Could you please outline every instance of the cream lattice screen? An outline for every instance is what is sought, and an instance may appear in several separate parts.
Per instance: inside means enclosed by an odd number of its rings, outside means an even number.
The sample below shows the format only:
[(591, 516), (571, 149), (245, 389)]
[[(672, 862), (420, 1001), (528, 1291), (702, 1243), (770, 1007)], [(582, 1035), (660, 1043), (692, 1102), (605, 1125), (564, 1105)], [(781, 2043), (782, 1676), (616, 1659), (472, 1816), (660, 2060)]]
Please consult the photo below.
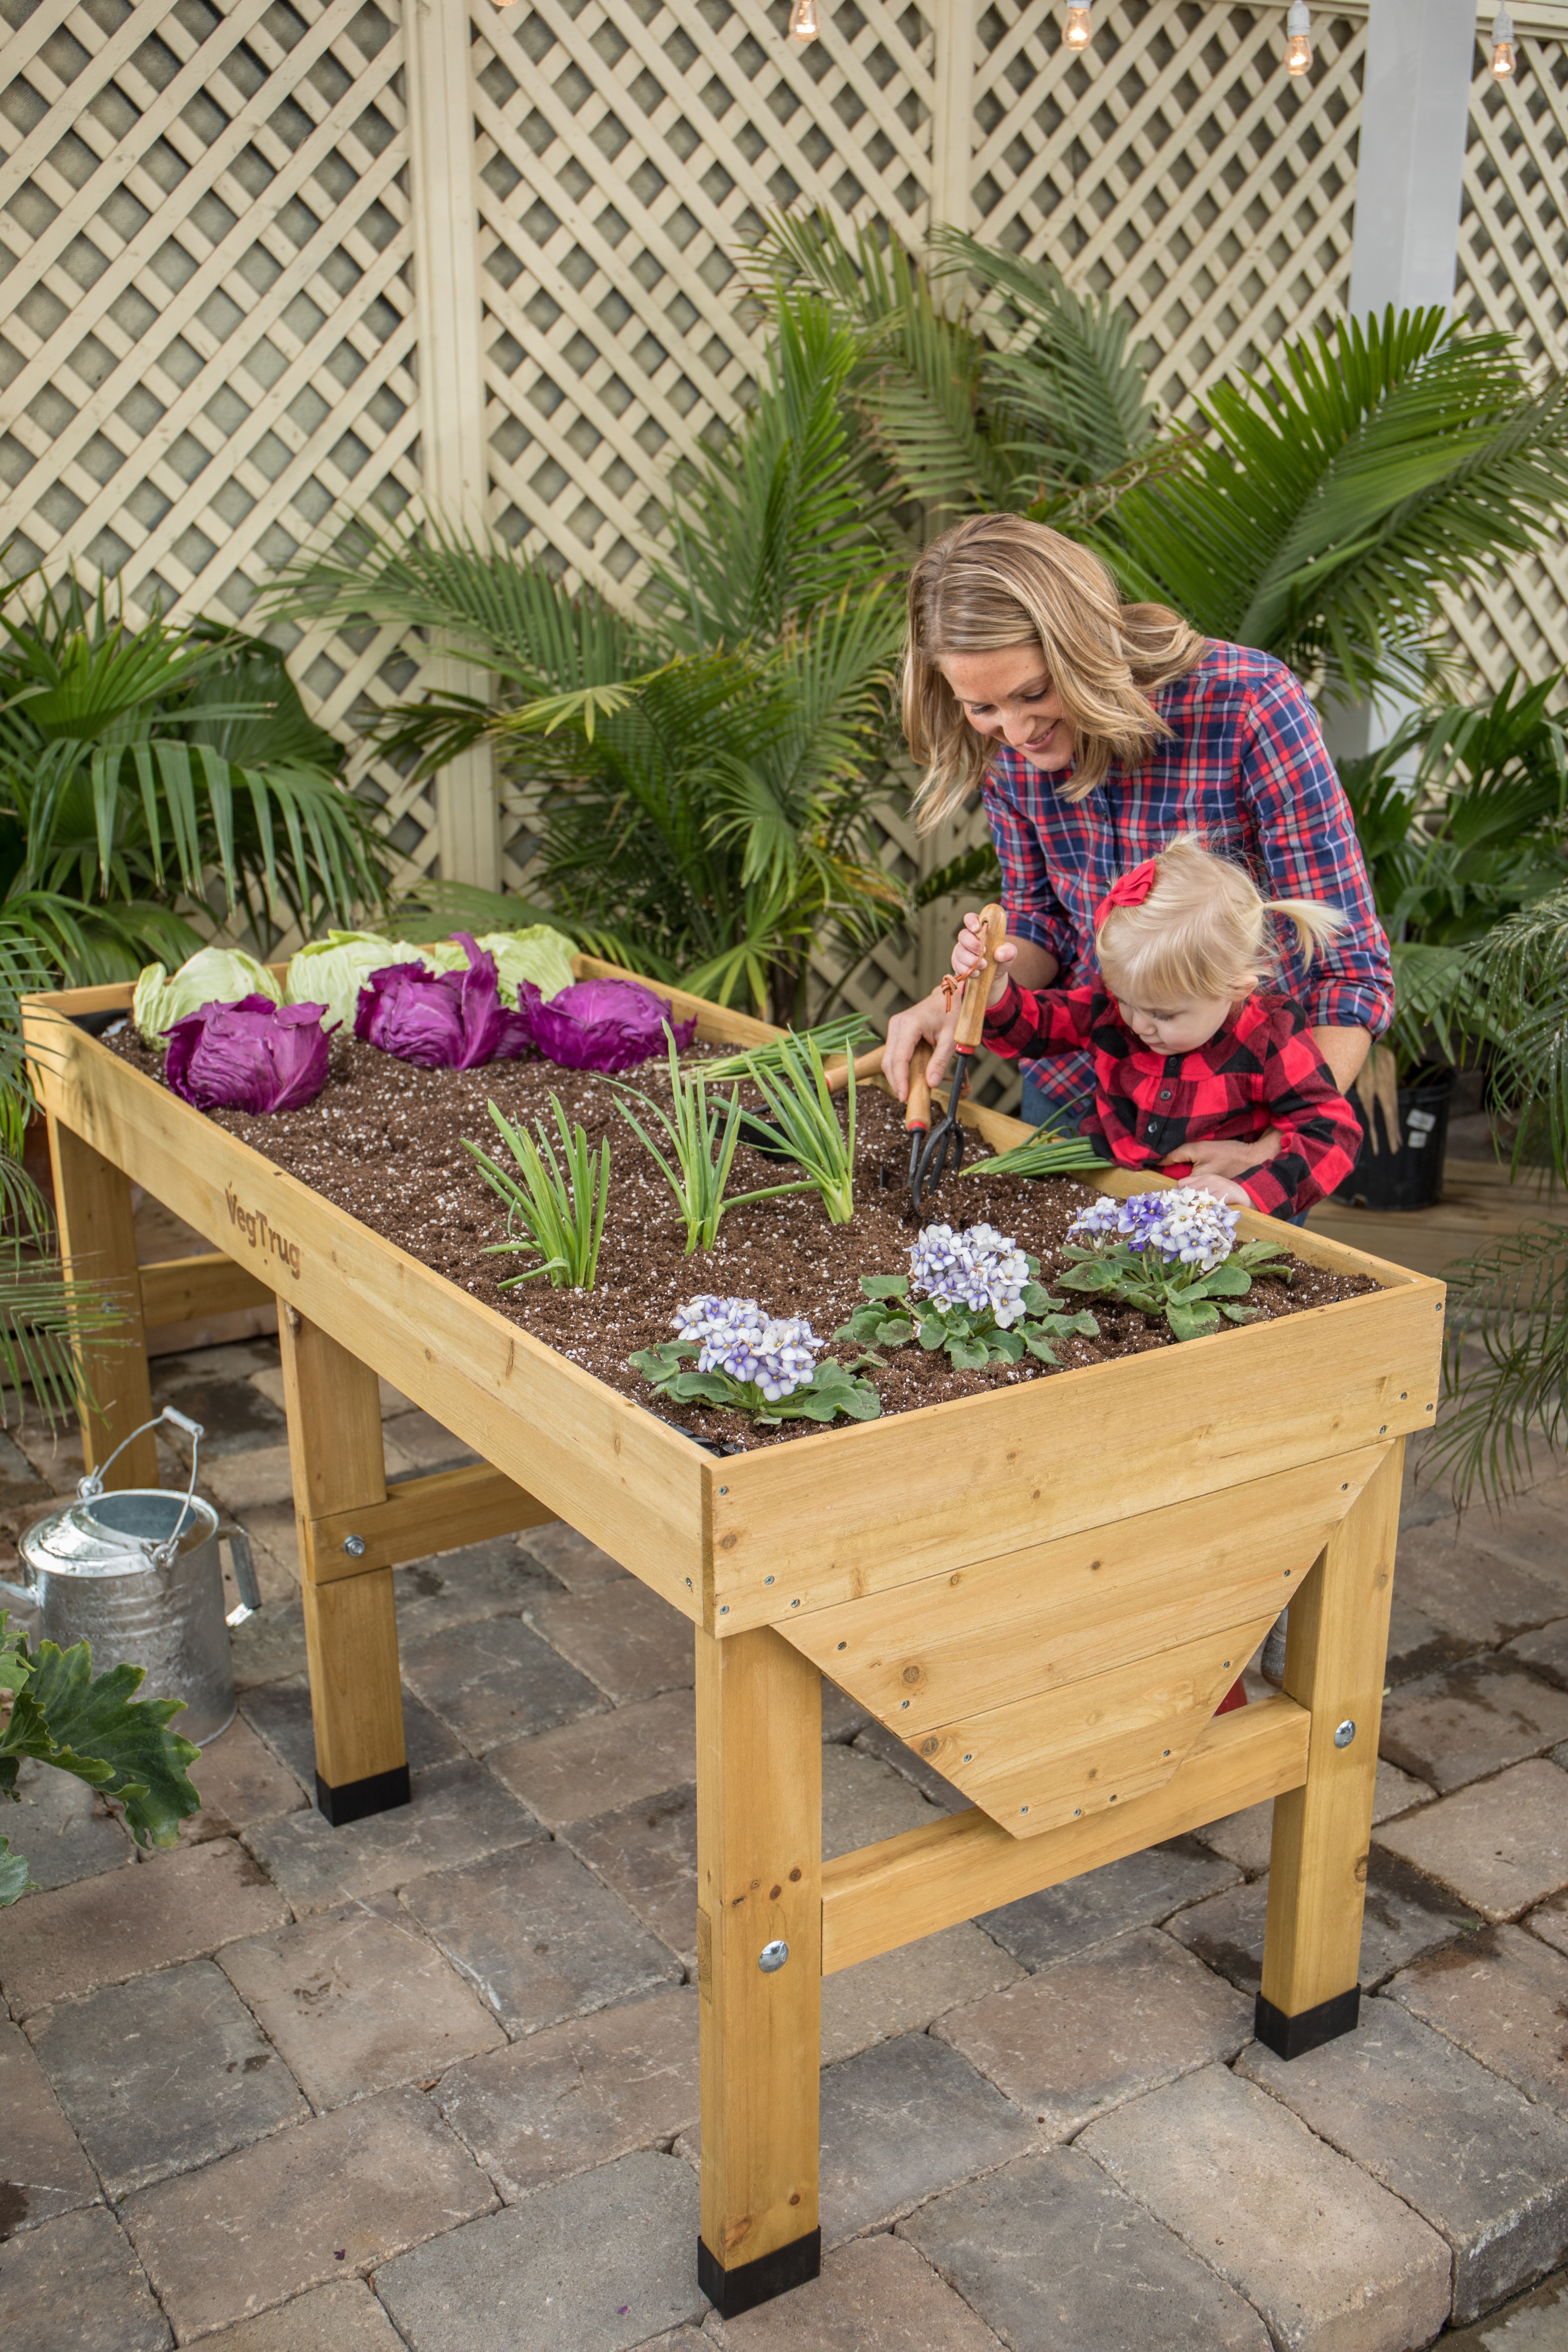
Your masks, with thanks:
[[(434, 478), (420, 435), (414, 215), (439, 231), (456, 178), (478, 198), (479, 282), (471, 423), (499, 532), (631, 599), (669, 459), (737, 417), (758, 361), (755, 331), (735, 299), (738, 251), (771, 208), (819, 204), (850, 223), (883, 215), (911, 246), (967, 179), (973, 226), (1124, 301), (1142, 326), (1160, 400), (1178, 415), (1209, 382), (1343, 304), (1348, 278), (1364, 8), (1316, 9), (1317, 66), (1304, 84), (1279, 70), (1280, 7), (1183, 0), (1100, 0), (1093, 50), (1076, 59), (1060, 47), (1058, 8), (1031, 0), (825, 0), (823, 40), (805, 52), (785, 42), (786, 0), (550, 0), (500, 13), (479, 0), (0, 0), (5, 162), (0, 167), (0, 461), (7, 488), (8, 569), (100, 565), (119, 576), (130, 606), (243, 614), (269, 570), (318, 531), (334, 507), (401, 506)], [(1568, 361), (1563, 173), (1568, 47), (1553, 32), (1526, 33), (1519, 85), (1495, 86), (1478, 59), (1458, 294), (1473, 315), (1521, 333), (1532, 357)], [(1568, 658), (1568, 558), (1520, 567), (1498, 594), (1453, 612), (1456, 635), (1487, 678)], [(403, 68), (408, 41), (467, 43), (472, 151), (426, 158), (442, 186), (411, 185)], [(295, 670), (326, 723), (349, 733), (354, 709), (408, 686), (415, 661), (370, 629), (301, 640)], [(883, 1012), (928, 973), (946, 924), (941, 910), (873, 958), (850, 984), (853, 1002)], [(358, 787), (389, 802), (409, 874), (439, 866), (435, 797), (362, 760)], [(952, 838), (918, 847), (901, 813), (889, 814), (886, 856), (909, 872), (952, 854)], [(518, 808), (501, 873), (521, 881), (529, 845)]]

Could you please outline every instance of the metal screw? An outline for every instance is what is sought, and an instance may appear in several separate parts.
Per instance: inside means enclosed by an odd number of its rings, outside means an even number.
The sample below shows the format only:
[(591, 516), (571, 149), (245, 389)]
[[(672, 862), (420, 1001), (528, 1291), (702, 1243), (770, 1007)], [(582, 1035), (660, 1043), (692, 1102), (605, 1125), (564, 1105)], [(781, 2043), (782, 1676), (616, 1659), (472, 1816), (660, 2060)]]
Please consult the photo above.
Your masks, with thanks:
[(721, 1486), (718, 1490), (721, 1496), (727, 1495), (728, 1491), (727, 1486)]
[(965, 1754), (963, 1759), (966, 1764), (973, 1760), (973, 1752)]
[(1231, 1664), (1231, 1661), (1227, 1659), (1222, 1662), (1223, 1668), (1228, 1670)]
[(907, 1699), (900, 1703), (900, 1710), (906, 1712), (911, 1703)]
[(720, 1612), (721, 1614), (726, 1614), (730, 1613), (730, 1605), (721, 1603)]
[(343, 1541), (342, 1549), (345, 1553), (355, 1558), (363, 1556), (366, 1549), (366, 1539), (357, 1534), (350, 1534)]
[(1386, 1433), (1386, 1424), (1380, 1425), (1379, 1435)]
[(1172, 1752), (1168, 1748), (1163, 1751), (1163, 1757), (1168, 1759)]
[(1081, 1808), (1074, 1810), (1073, 1819), (1081, 1818)]
[(775, 1580), (772, 1574), (764, 1578), (764, 1585), (771, 1586), (774, 1583)]
[(1113, 1793), (1110, 1796), (1109, 1802), (1114, 1802), (1118, 1801), (1115, 1793)]
[(768, 1942), (763, 1948), (759, 1956), (759, 1967), (763, 1973), (775, 1973), (784, 1966), (789, 1957), (789, 1948), (785, 1941), (775, 1939)]
[(1020, 1807), (1020, 1814), (1027, 1814), (1029, 1808), (1026, 1804)]
[(1400, 1394), (1401, 1401), (1407, 1401), (1408, 1391), (1402, 1391)]
[(1356, 1725), (1352, 1719), (1346, 1718), (1338, 1725), (1333, 1735), (1334, 1745), (1339, 1748), (1347, 1748), (1353, 1740), (1356, 1731)]
[(1285, 1570), (1283, 1573), (1285, 1580), (1289, 1580), (1292, 1572), (1289, 1570)]
[(792, 1601), (791, 1604), (792, 1608), (798, 1609), (800, 1602), (798, 1598)]
[(838, 1652), (843, 1652), (847, 1647), (847, 1643), (841, 1640), (837, 1645)]

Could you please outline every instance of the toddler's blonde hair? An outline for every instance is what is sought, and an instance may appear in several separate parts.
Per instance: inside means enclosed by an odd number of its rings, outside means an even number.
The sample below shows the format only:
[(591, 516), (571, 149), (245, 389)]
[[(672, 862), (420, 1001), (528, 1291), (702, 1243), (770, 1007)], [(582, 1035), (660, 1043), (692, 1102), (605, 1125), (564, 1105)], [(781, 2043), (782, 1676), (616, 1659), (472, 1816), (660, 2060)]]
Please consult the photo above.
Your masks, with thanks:
[(1309, 900), (1265, 901), (1244, 868), (1208, 851), (1195, 834), (1173, 838), (1155, 859), (1156, 876), (1149, 895), (1140, 905), (1111, 907), (1096, 928), (1095, 945), (1103, 982), (1113, 996), (1154, 1009), (1189, 998), (1240, 997), (1279, 976), (1280, 960), (1270, 922), (1288, 924), (1307, 963), (1346, 919), (1337, 908)]

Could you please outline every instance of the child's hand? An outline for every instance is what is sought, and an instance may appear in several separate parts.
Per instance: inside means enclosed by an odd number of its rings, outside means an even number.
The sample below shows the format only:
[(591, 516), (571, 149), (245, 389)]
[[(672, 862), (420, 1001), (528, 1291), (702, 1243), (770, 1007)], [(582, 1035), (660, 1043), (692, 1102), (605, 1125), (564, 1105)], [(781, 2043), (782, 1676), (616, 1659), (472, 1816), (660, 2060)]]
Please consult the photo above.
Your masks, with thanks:
[(1240, 1185), (1229, 1180), (1213, 1176), (1192, 1175), (1181, 1181), (1175, 1189), (1205, 1193), (1223, 1204), (1244, 1210), (1252, 1210), (1257, 1205)]
[[(973, 911), (963, 917), (964, 927), (954, 945), (952, 960), (952, 971), (965, 982), (984, 961), (984, 942), (980, 916)], [(987, 996), (987, 1008), (995, 1007), (1005, 992), (1009, 976), (1005, 968), (1016, 956), (1016, 944), (1006, 940), (997, 948), (992, 979)]]

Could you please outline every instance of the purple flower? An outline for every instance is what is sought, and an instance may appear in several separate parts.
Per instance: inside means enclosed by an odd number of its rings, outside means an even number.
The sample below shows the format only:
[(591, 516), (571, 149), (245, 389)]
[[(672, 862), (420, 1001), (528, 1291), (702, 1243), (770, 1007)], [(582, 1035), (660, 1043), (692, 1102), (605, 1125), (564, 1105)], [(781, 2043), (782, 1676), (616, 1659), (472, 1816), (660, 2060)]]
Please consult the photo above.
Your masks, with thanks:
[(495, 958), (479, 948), (470, 935), (455, 934), (469, 958), (466, 971), (433, 972), (421, 963), (398, 963), (375, 970), (360, 992), (354, 1024), (355, 1036), (398, 1057), (426, 1067), (471, 1068), (501, 1058), (518, 1058), (532, 1042), (523, 1015), (502, 1006)]
[(524, 980), (520, 992), (521, 1016), (527, 1022), (532, 1042), (545, 1057), (562, 1066), (612, 1074), (644, 1062), (664, 1050), (664, 1024), (670, 1021), (678, 1050), (689, 1045), (696, 1033), (697, 1021), (674, 1024), (671, 1003), (634, 982), (600, 978), (576, 983), (546, 1001), (534, 984)]
[(210, 1003), (171, 1024), (163, 1075), (172, 1092), (201, 1108), (236, 1108), (257, 1115), (297, 1109), (313, 1101), (328, 1078), (328, 1033), (321, 1028), (325, 1006), (310, 1003), (281, 1007), (264, 996), (249, 995), (232, 1004)]

